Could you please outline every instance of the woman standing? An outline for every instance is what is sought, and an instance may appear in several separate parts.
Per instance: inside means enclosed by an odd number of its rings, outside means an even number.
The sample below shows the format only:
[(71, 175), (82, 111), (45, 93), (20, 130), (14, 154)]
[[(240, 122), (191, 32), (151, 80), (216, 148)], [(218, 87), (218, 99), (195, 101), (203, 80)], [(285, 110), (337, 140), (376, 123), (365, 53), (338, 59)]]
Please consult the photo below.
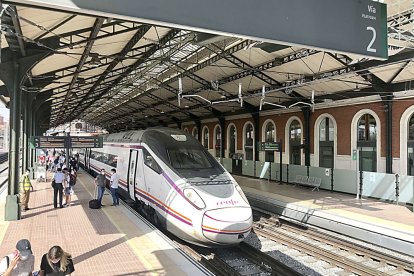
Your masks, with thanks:
[(69, 171), (65, 168), (63, 170), (65, 177), (63, 183), (65, 199), (65, 203), (64, 207), (69, 207), (71, 204), (71, 196), (73, 193), (73, 189), (71, 185), (70, 184), (70, 175)]
[(70, 254), (63, 251), (60, 246), (53, 246), (47, 253), (43, 255), (41, 262), (40, 269), (40, 276), (62, 276), (69, 275), (75, 271), (73, 262)]

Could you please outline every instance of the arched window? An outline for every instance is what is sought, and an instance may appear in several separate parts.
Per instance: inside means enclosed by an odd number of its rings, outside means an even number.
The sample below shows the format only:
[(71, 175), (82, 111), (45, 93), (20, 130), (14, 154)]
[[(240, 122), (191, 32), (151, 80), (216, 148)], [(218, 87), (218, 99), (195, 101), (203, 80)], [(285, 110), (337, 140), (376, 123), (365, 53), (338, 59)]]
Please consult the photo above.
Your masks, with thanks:
[(215, 132), (215, 156), (217, 157), (221, 157), (221, 130), (220, 126), (216, 126), (215, 129), (214, 134)]
[(198, 128), (196, 127), (194, 127), (192, 131), (193, 138), (194, 136), (195, 138), (195, 139), (199, 140), (198, 132)]
[(321, 122), (319, 126), (319, 166), (326, 168), (334, 168), (334, 126), (333, 122), (330, 118), (326, 117)]
[(203, 128), (203, 146), (207, 149), (209, 149), (209, 132), (208, 127), (204, 127), (206, 128)]
[(290, 160), (290, 164), (301, 165), (301, 141), (302, 131), (300, 123), (297, 120), (293, 120), (290, 126), (289, 135)]
[[(274, 125), (272, 122), (268, 122), (265, 127), (264, 138), (265, 138), (264, 141), (267, 142), (275, 142), (276, 140), (276, 133)], [(274, 157), (275, 155), (273, 151), (266, 151), (265, 154), (265, 161), (268, 162), (274, 162)]]
[(408, 151), (407, 168), (407, 175), (413, 176), (414, 174), (414, 114), (413, 114), (410, 119), (408, 125), (408, 132), (407, 147)]
[(254, 140), (254, 134), (253, 125), (249, 123), (246, 126), (244, 136), (245, 140), (244, 138), (245, 144), (244, 143), (245, 155), (245, 160), (253, 160), (253, 154), (254, 146), (253, 148)]
[(232, 158), (233, 156), (236, 152), (236, 139), (237, 135), (235, 126), (233, 125), (232, 124), (229, 128), (229, 133), (228, 137), (229, 141), (228, 144), (229, 158)]
[(377, 126), (375, 118), (370, 114), (365, 114), (360, 117), (358, 124), (358, 130), (357, 145), (359, 152), (359, 169), (363, 171), (376, 172), (377, 170), (377, 151), (376, 147), (377, 133)]

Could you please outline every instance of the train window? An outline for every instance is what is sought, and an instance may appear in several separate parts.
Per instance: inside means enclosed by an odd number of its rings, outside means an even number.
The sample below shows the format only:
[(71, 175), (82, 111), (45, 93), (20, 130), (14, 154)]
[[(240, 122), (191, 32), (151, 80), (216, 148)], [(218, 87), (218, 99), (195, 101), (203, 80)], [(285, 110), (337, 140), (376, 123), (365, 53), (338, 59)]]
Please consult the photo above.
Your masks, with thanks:
[(150, 168), (159, 174), (163, 173), (161, 168), (151, 155), (149, 153), (146, 149), (143, 149), (144, 160), (144, 164), (148, 167)]
[(211, 168), (212, 166), (204, 151), (200, 149), (175, 148), (177, 149), (169, 149), (167, 150), (172, 167), (176, 169), (196, 169)]
[(95, 151), (92, 150), (90, 154), (90, 158), (115, 168), (117, 167), (117, 164), (118, 156), (106, 153)]

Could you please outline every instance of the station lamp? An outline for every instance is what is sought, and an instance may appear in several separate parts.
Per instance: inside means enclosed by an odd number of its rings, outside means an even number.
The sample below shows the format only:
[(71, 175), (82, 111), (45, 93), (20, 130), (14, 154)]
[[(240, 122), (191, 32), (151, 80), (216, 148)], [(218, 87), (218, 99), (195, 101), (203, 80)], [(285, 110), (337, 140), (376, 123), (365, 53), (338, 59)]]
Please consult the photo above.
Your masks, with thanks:
[(89, 64), (94, 67), (97, 67), (101, 65), (102, 64), (97, 53), (90, 53), (91, 60)]

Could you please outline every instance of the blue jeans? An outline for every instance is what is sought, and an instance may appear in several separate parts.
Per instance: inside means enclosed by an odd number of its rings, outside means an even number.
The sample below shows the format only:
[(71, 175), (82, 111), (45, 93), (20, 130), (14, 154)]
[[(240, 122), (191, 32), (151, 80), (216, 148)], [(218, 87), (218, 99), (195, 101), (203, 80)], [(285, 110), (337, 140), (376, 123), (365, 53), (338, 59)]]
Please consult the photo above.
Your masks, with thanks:
[(105, 191), (105, 187), (99, 186), (98, 187), (98, 196), (97, 200), (99, 201), (100, 205), (102, 205), (102, 199)]
[(112, 188), (111, 186), (110, 190), (112, 195), (113, 201), (113, 205), (119, 205), (119, 201), (118, 188)]

